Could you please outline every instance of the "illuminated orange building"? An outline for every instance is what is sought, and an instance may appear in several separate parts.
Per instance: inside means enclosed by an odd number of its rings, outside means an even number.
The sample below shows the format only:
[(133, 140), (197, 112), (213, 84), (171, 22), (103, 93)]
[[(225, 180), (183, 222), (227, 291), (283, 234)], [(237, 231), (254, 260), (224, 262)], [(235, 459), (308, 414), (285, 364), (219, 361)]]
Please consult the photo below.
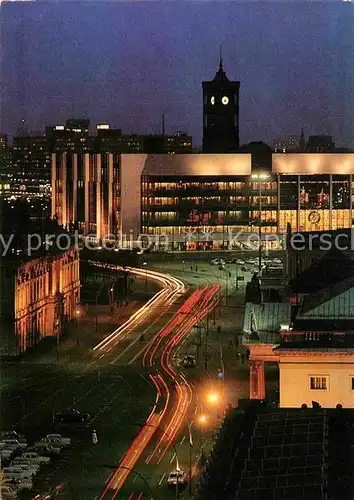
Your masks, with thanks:
[(65, 322), (73, 318), (80, 300), (79, 254), (78, 249), (72, 248), (65, 252), (57, 255), (51, 255), (41, 258), (32, 260), (18, 267), (15, 276), (14, 299), (14, 316), (15, 334), (17, 338), (17, 347), (20, 352), (36, 345), (41, 338), (48, 336), (59, 335)]
[(57, 217), (58, 223), (69, 229), (77, 229), (81, 234), (90, 235), (99, 239), (111, 235), (117, 234), (119, 227), (119, 191), (118, 154), (108, 153), (84, 153), (61, 152), (52, 155), (52, 202), (51, 213), (52, 217)]

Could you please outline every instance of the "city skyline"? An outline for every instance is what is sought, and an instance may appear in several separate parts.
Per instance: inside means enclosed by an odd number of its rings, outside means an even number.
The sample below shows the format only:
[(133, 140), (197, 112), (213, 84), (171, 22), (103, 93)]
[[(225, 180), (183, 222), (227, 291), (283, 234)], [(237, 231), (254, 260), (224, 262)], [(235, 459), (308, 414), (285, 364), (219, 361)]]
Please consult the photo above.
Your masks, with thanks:
[(127, 133), (157, 133), (161, 131), (161, 115), (165, 112), (166, 134), (182, 130), (192, 135), (196, 146), (201, 145), (202, 125), (202, 80), (212, 80), (218, 67), (219, 46), (222, 42), (225, 71), (230, 80), (240, 80), (240, 143), (259, 140), (272, 144), (274, 138), (300, 134), (302, 124), (306, 135), (331, 134), (338, 146), (354, 146), (351, 125), (354, 116), (352, 87), (353, 71), (349, 61), (353, 43), (350, 39), (353, 11), (349, 4), (242, 4), (188, 4), (188, 17), (180, 5), (172, 3), (163, 6), (155, 4), (91, 4), (80, 10), (80, 4), (11, 3), (3, 5), (2, 30), (3, 57), (2, 61), (3, 89), (1, 131), (14, 135), (23, 117), (29, 129), (43, 131), (45, 126), (62, 123), (70, 116), (91, 118), (91, 123), (107, 122)]

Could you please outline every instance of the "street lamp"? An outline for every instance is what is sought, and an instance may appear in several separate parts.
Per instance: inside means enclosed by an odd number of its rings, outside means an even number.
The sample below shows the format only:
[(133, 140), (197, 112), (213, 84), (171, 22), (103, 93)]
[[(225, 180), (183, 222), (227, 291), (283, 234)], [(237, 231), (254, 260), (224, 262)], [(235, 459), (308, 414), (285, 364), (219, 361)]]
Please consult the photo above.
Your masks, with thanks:
[(259, 272), (261, 272), (262, 266), (262, 239), (261, 241), (262, 235), (262, 222), (261, 218), (262, 204), (261, 198), (262, 194), (262, 180), (268, 179), (270, 175), (263, 173), (259, 174), (253, 174), (251, 177), (258, 180), (259, 190), (259, 223), (258, 221), (259, 229)]
[(147, 269), (146, 265), (147, 267), (147, 262), (143, 262), (142, 264), (145, 268), (145, 291), (147, 291)]
[(219, 398), (217, 393), (213, 392), (208, 395), (208, 401), (211, 403), (215, 403), (217, 402)]
[[(116, 283), (117, 279), (118, 278), (111, 278), (101, 284), (96, 294), (95, 306), (96, 314), (96, 326), (95, 331), (96, 329), (96, 336), (98, 333), (98, 300), (103, 287), (107, 285), (112, 282), (111, 288), (110, 291), (112, 293), (114, 289), (114, 284)], [(110, 303), (111, 301), (111, 297), (109, 297), (110, 299)]]
[(162, 439), (165, 435), (172, 446), (173, 447), (176, 458), (176, 469), (177, 473), (176, 492), (176, 500), (178, 499), (178, 477), (179, 479), (178, 472), (180, 471), (177, 450), (175, 445), (169, 434), (164, 431), (160, 426), (147, 423), (142, 424), (139, 423), (135, 424), (141, 427), (148, 427), (153, 428), (160, 431), (162, 434)]
[(152, 490), (146, 478), (135, 470), (135, 469), (120, 465), (106, 465), (106, 464), (102, 466), (111, 469), (119, 470), (120, 469), (129, 470), (127, 471), (131, 472), (143, 480), (147, 487), (149, 491), (150, 495), (150, 499), (153, 500), (153, 495)]
[(79, 346), (79, 336), (80, 320), (80, 306), (78, 305), (76, 309), (77, 323), (77, 346)]

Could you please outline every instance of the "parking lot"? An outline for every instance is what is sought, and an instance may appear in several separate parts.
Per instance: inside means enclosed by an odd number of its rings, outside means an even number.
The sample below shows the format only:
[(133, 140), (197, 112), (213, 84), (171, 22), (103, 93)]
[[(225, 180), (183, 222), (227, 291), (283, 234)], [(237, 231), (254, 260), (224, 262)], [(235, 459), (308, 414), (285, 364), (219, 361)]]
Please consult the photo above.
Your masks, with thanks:
[[(132, 424), (144, 421), (151, 408), (153, 402), (143, 379), (130, 367), (101, 366), (100, 370), (85, 370), (84, 366), (61, 367), (46, 365), (13, 365), (2, 366), (2, 403), (1, 430), (6, 431), (14, 429), (25, 438), (29, 448), (48, 434), (58, 433), (71, 439), (71, 445), (61, 449), (60, 454), (43, 453), (51, 458), (50, 464), (43, 465), (33, 479), (33, 487), (30, 491), (22, 490), (16, 498), (28, 500), (34, 498), (38, 494), (43, 495), (56, 490), (55, 496), (71, 500), (92, 500), (99, 495), (110, 471), (105, 465), (118, 463), (138, 432), (137, 426)], [(53, 413), (75, 407), (80, 411), (90, 413), (89, 421), (81, 423), (53, 423)], [(97, 430), (98, 442), (95, 446), (92, 442), (92, 431)], [(2, 463), (2, 467), (11, 464), (9, 460)], [(13, 497), (2, 495), (4, 499)]]

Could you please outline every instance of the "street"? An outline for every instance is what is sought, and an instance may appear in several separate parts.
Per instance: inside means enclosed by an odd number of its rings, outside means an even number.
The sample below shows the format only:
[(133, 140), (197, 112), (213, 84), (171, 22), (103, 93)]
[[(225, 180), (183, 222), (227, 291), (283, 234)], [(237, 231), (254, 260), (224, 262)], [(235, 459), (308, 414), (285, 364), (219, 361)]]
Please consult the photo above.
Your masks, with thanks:
[[(2, 366), (1, 396), (4, 410), (1, 415), (2, 429), (13, 428), (24, 434), (30, 444), (53, 431), (72, 438), (72, 447), (52, 459), (53, 464), (40, 471), (35, 483), (35, 492), (43, 492), (56, 485), (64, 486), (58, 496), (69, 499), (103, 499), (112, 498), (127, 499), (148, 498), (150, 488), (155, 499), (176, 498), (176, 491), (167, 489), (167, 477), (172, 470), (179, 467), (192, 477), (191, 489), (200, 468), (201, 459), (207, 455), (227, 404), (236, 405), (238, 397), (248, 397), (248, 372), (246, 363), (240, 364), (234, 332), (242, 328), (244, 284), (235, 280), (233, 287), (230, 282), (233, 276), (243, 273), (235, 264), (231, 271), (231, 278), (206, 262), (196, 261), (193, 272), (183, 262), (159, 263), (144, 270), (130, 269), (138, 278), (159, 281), (161, 289), (146, 305), (134, 312), (126, 322), (89, 350), (82, 349), (82, 360), (60, 365), (39, 360), (21, 364), (13, 363)], [(87, 424), (58, 426), (52, 423), (53, 413), (72, 406), (93, 416)], [(198, 362), (196, 367), (188, 370), (180, 366), (180, 361), (186, 353), (193, 353)], [(189, 487), (179, 487), (178, 495), (189, 499)], [(93, 447), (91, 437), (93, 429), (97, 430), (98, 444)], [(222, 364), (226, 367), (225, 381), (218, 378)], [(216, 401), (208, 401), (211, 392), (215, 394)], [(20, 498), (32, 498), (23, 494)]]

